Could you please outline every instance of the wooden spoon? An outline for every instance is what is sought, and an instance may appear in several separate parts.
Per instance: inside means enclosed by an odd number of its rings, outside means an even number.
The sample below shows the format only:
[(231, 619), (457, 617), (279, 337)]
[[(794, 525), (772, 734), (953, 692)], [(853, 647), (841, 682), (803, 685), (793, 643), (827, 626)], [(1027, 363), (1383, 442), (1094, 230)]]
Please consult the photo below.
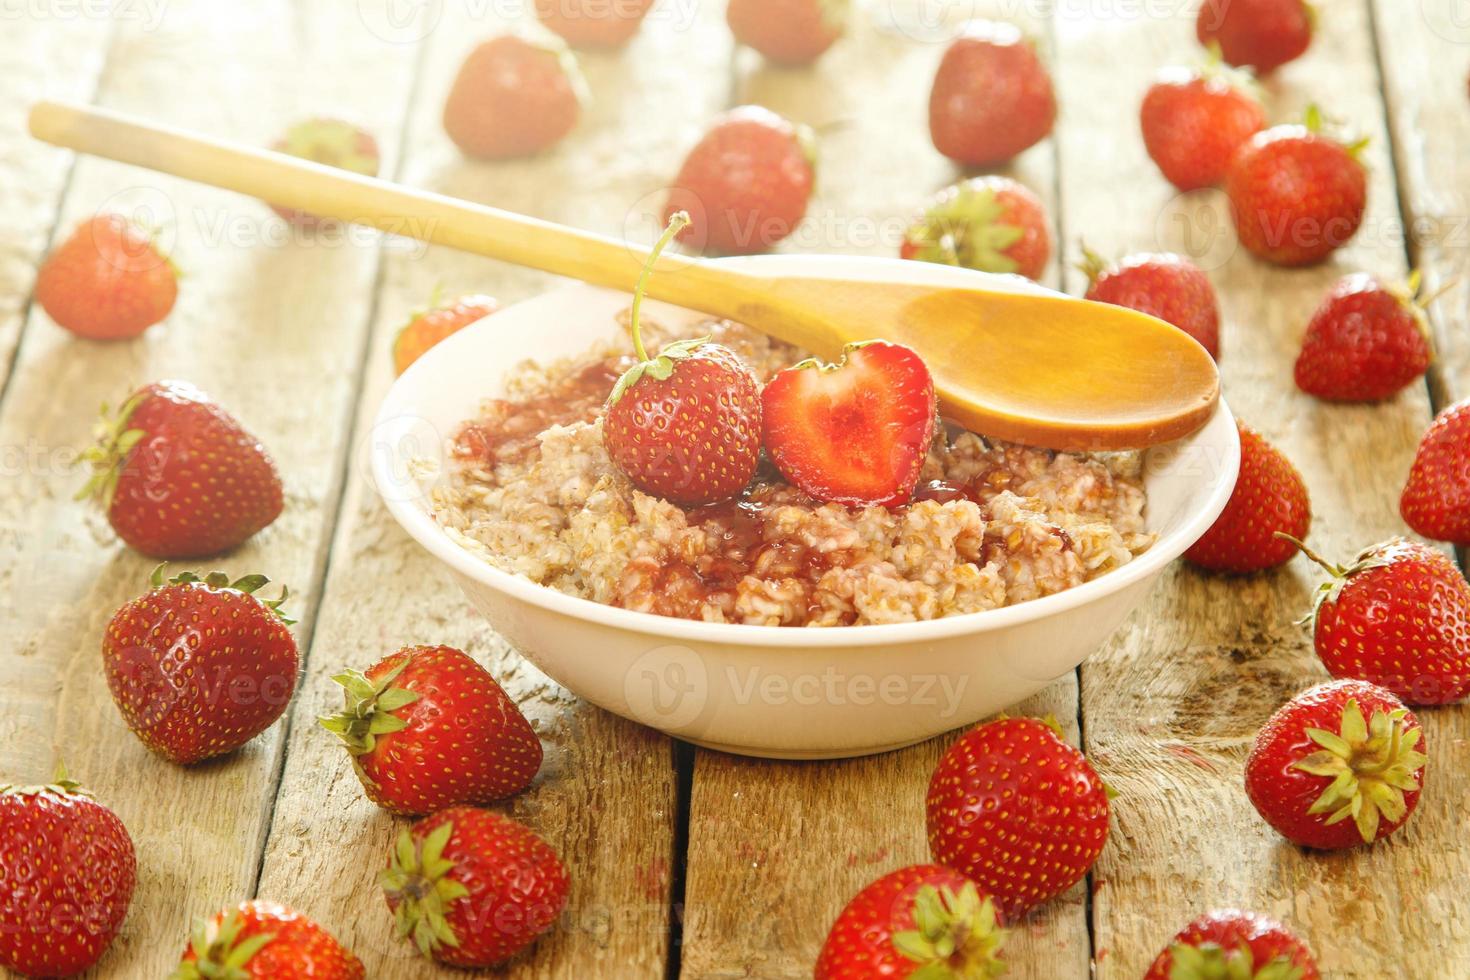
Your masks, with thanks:
[[(767, 276), (673, 253), (661, 256), (646, 292), (654, 298), (740, 322), (833, 360), (849, 341), (883, 338), (914, 347), (931, 367), (946, 417), (985, 436), (1063, 450), (1137, 449), (1188, 435), (1206, 423), (1219, 398), (1216, 364), (1202, 347), (1180, 330), (1160, 320), (1124, 308), (1065, 297), (997, 291), (978, 273), (973, 288), (943, 287), (882, 278), (894, 267), (882, 262), (857, 263), (852, 279), (778, 270)], [(648, 253), (642, 246), (255, 148), (188, 133), (90, 106), (41, 101), (30, 112), (31, 134), (47, 142), (194, 180), (321, 216), (353, 222), (630, 292)]]

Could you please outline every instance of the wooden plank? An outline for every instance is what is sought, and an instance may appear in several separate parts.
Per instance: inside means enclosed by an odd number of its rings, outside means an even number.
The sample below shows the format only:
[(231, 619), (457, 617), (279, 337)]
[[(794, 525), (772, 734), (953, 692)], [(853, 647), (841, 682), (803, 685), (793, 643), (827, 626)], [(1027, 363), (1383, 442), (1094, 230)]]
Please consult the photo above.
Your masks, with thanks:
[[(1470, 189), (1462, 149), (1470, 143), (1470, 106), (1467, 102), (1465, 66), (1461, 53), (1470, 38), (1470, 26), (1451, 0), (1423, 3), (1417, 16), (1405, 16), (1396, 5), (1376, 0), (1374, 7), (1380, 71), (1382, 75), (1411, 263), (1422, 269), (1431, 290), (1464, 276), (1464, 251), (1470, 243)], [(1437, 405), (1443, 405), (1470, 396), (1470, 288), (1463, 282), (1430, 307), (1439, 359), (1430, 376)]]
[[(1319, 578), (1302, 558), (1283, 571), (1249, 578), (1213, 577), (1177, 566), (1146, 608), (1081, 673), (1086, 746), (1120, 796), (1114, 803), (1115, 831), (1098, 867), (1092, 920), (1098, 978), (1136, 978), (1177, 928), (1206, 909), (1239, 905), (1289, 921), (1314, 949), (1325, 976), (1370, 978), (1463, 976), (1470, 972), (1470, 937), (1461, 900), (1467, 866), (1461, 830), (1470, 785), (1464, 760), (1470, 721), (1464, 708), (1420, 711), (1431, 753), (1429, 786), (1413, 821), (1390, 842), (1340, 855), (1309, 854), (1285, 843), (1256, 815), (1241, 787), (1243, 760), (1258, 727), (1289, 695), (1326, 678), (1303, 631), (1294, 626)], [(1156, 67), (1198, 57), (1187, 9), (1175, 19), (1058, 19), (1062, 98), (1089, 108), (1069, 115), (1059, 152), (1065, 227), (1102, 251), (1167, 248), (1197, 253), (1210, 267), (1225, 310), (1222, 367), (1230, 405), (1293, 459), (1310, 487), (1316, 517), (1311, 539), (1325, 554), (1342, 556), (1403, 530), (1396, 513), (1397, 493), (1429, 406), (1422, 385), (1381, 406), (1329, 406), (1296, 392), (1290, 374), (1305, 320), (1335, 277), (1359, 267), (1392, 276), (1404, 273), (1404, 252), (1391, 233), (1399, 218), (1365, 2), (1335, 3), (1307, 57), (1283, 69), (1270, 85), (1270, 115), (1280, 120), (1295, 117), (1310, 98), (1374, 139), (1366, 158), (1372, 178), (1366, 226), (1350, 247), (1322, 268), (1275, 270), (1234, 249), (1222, 202), (1215, 191), (1177, 197), (1146, 157), (1137, 133), (1137, 103)]]
[[(753, 760), (698, 750), (691, 799), (682, 975), (687, 978), (807, 977), (837, 912), (868, 882), (898, 867), (929, 860), (922, 804), (930, 773), (951, 736), (894, 753), (852, 761), (791, 764)], [(857, 15), (852, 31), (813, 68), (797, 71), (768, 67), (750, 52), (743, 52), (737, 100), (760, 103), (819, 130), (818, 186), (805, 224), (783, 247), (792, 250), (896, 255), (904, 228), (927, 195), (964, 176), (934, 150), (927, 133), (927, 97), (947, 28), (915, 19), (919, 12), (896, 5)], [(1086, 886), (1080, 884), (1061, 899), (1038, 910), (1021, 925), (1007, 950), (1016, 976), (1083, 977), (1089, 953), (1085, 912)], [(1050, 207), (1054, 199), (1053, 147), (1046, 141), (1022, 155), (1007, 172), (1033, 188)], [(1055, 714), (1076, 738), (1077, 688), (1070, 675), (1016, 710), (1032, 714)], [(1046, 41), (1045, 8), (1022, 28)], [(1017, 5), (998, 3), (980, 7), (1001, 17)], [(1045, 281), (1056, 282), (1055, 259)]]
[[(307, 635), (346, 443), (346, 426), (377, 262), (376, 249), (328, 239), (293, 244), (270, 239), (282, 227), (265, 205), (98, 160), (80, 160), (60, 220), (65, 231), (103, 207), (152, 216), (185, 275), (176, 311), (137, 342), (107, 345), (77, 341), (33, 310), (0, 422), (0, 446), (37, 446), (35, 459), (9, 479), (0, 501), (0, 539), (7, 543), (0, 602), (0, 648), (6, 682), (0, 703), (8, 735), (0, 745), (0, 771), (8, 781), (46, 777), (58, 756), (120, 814), (136, 842), (141, 869), (131, 914), (99, 976), (162, 976), (177, 959), (192, 917), (248, 895), (255, 878), (279, 765), (282, 725), (228, 758), (185, 770), (154, 757), (123, 727), (98, 666), (99, 639), (113, 609), (143, 589), (152, 563), (117, 545), (103, 519), (70, 499), (85, 476), (74, 464), (102, 401), (116, 401), (141, 380), (170, 376), (194, 381), (235, 412), (272, 450), (285, 480), (287, 508), (276, 524), (220, 563), (231, 571), (259, 570), (293, 586), (300, 635)], [(300, 114), (325, 111), (368, 120), (392, 148), (411, 70), (411, 52), (366, 33), (353, 5), (254, 4), (243, 7), (173, 0), (159, 23), (121, 17), (100, 93), (103, 104), (188, 127), (263, 143)]]
[[(374, 878), (402, 821), (393, 819), (365, 800), (345, 754), (312, 720), (340, 704), (340, 691), (329, 676), (346, 665), (363, 668), (405, 643), (460, 645), (488, 667), (529, 716), (548, 750), (538, 783), (504, 808), (548, 838), (568, 867), (573, 885), (566, 917), (508, 972), (535, 977), (660, 976), (669, 952), (676, 811), (674, 756), (670, 740), (581, 702), (526, 663), (490, 631), (423, 550), (398, 529), (370, 486), (363, 464), (351, 473), (311, 661), (295, 714), (288, 756), (259, 893), (332, 918), (376, 979), (418, 978), (434, 971), (391, 936), (391, 924)], [(705, 118), (726, 102), (729, 43), (720, 12), (703, 5), (687, 31), (654, 14), (622, 54), (582, 55), (594, 99), (579, 127), (556, 149), (536, 159), (489, 164), (463, 160), (439, 128), (442, 99), (467, 48), (499, 31), (499, 25), (450, 6), (427, 42), (425, 75), (419, 85), (402, 179), (456, 195), (613, 234), (622, 230), (629, 215), (653, 200)], [(442, 284), (448, 295), (479, 290), (511, 302), (558, 285), (552, 277), (434, 248), (424, 255), (396, 254), (386, 263), (357, 429), (361, 445), (392, 376), (389, 346), (396, 329)]]
[(107, 18), (25, 17), (5, 19), (5, 43), (0, 46), (0, 103), (12, 109), (0, 116), (0, 212), (6, 216), (6, 230), (0, 238), (0, 379), (8, 379), (12, 358), (21, 335), (38, 264), (55, 221), (64, 186), (71, 173), (72, 156), (68, 152), (39, 143), (26, 133), (23, 108), (43, 97), (87, 99), (94, 93), (111, 33)]

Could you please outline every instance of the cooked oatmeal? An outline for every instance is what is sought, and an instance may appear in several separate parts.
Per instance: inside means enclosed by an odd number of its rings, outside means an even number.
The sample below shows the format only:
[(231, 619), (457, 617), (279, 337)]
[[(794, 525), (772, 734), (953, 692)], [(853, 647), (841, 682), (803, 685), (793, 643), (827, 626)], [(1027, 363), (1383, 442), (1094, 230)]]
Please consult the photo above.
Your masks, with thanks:
[[(461, 546), (497, 566), (572, 595), (625, 608), (686, 619), (763, 625), (828, 626), (906, 622), (987, 610), (1062, 591), (1122, 566), (1153, 543), (1141, 517), (1145, 501), (1138, 454), (1073, 455), (998, 443), (967, 432), (939, 432), (928, 454), (914, 499), (907, 506), (855, 508), (818, 502), (786, 482), (765, 462), (739, 499), (688, 509), (639, 492), (612, 464), (602, 446), (600, 410), (617, 377), (632, 361), (609, 346), (575, 361), (517, 369), (505, 398), (488, 400), (453, 438), (447, 484), (434, 492), (434, 517)], [(737, 324), (720, 322), (701, 327), (742, 357), (762, 381), (802, 357), (800, 352)], [(644, 335), (666, 340), (656, 325), (644, 322)]]

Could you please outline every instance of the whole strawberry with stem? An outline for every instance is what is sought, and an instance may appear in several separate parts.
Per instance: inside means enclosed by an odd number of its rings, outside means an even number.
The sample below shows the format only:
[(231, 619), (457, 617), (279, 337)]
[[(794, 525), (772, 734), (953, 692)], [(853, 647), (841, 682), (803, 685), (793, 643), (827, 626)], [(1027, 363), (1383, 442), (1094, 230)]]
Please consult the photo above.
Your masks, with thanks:
[(1250, 74), (1226, 68), (1215, 55), (1200, 69), (1173, 67), (1164, 69), (1146, 91), (1140, 110), (1140, 124), (1146, 150), (1166, 178), (1182, 192), (1217, 185), (1224, 179), (1233, 156), (1240, 146), (1265, 126), (1266, 116)]
[(1284, 837), (1301, 846), (1322, 849), (1346, 848), (1378, 840), (1394, 832), (1406, 821), (1418, 803), (1426, 763), (1419, 720), (1390, 691), (1361, 680), (1335, 680), (1299, 694), (1278, 710), (1258, 733), (1245, 763), (1245, 786), (1249, 798), (1263, 818)]
[(1207, 275), (1188, 259), (1173, 253), (1134, 253), (1110, 264), (1083, 245), (1084, 262), (1079, 267), (1090, 279), (1085, 299), (1131, 308), (1169, 322), (1195, 339), (1217, 360), (1219, 356), (1219, 309), (1215, 291)]
[(352, 757), (354, 768), (370, 800), (392, 812), (408, 815), (426, 814), (454, 804), (485, 803), (511, 796), (528, 787), (542, 762), (542, 746), (524, 715), (484, 668), (460, 650), (444, 646), (412, 646), (385, 657), (364, 672), (347, 670), (332, 677), (344, 690), (345, 710), (320, 719), (321, 726), (338, 736)]
[(1411, 529), (1426, 537), (1470, 547), (1470, 399), (1447, 408), (1437, 416), (1422, 438), (1400, 499), (1400, 514)]
[(162, 381), (147, 385), (128, 397), (114, 416), (104, 405), (96, 443), (81, 456), (92, 465), (93, 474), (76, 499), (91, 499), (101, 506), (114, 530), (127, 545), (146, 556), (163, 559), (205, 558), (233, 549), (278, 518), (284, 504), (282, 485), (271, 457), (260, 442), (206, 394), (185, 381)]
[(870, 977), (900, 978), (921, 977), (931, 980), (979, 980), (1003, 975), (1007, 965), (1000, 954), (1008, 936), (995, 902), (964, 875), (941, 866), (920, 864), (893, 871), (864, 887), (843, 909), (829, 931), (814, 970), (815, 980), (853, 980)]
[(481, 43), (469, 53), (457, 74), (445, 103), (442, 119), (445, 132), (464, 154), (479, 159), (500, 159), (527, 156), (541, 152), (563, 139), (575, 127), (587, 98), (587, 86), (574, 55), (560, 39), (550, 34), (533, 40), (509, 33)]
[(1295, 384), (1304, 392), (1330, 401), (1367, 402), (1388, 399), (1424, 375), (1433, 354), (1425, 308), (1434, 297), (1421, 297), (1421, 278), (1417, 271), (1403, 284), (1386, 284), (1370, 274), (1356, 273), (1343, 277), (1333, 287), (1310, 319), (1294, 371)]
[(284, 712), (294, 692), (300, 664), (296, 642), (279, 607), (288, 596), (284, 587), (279, 598), (265, 601), (254, 594), (269, 582), (264, 575), (250, 575), (232, 581), (222, 572), (212, 572), (203, 578), (186, 571), (165, 581), (163, 564), (154, 569), (149, 592), (119, 608), (110, 621), (102, 639), (103, 668), (111, 694), (129, 728), (154, 752), (178, 764), (190, 764), (235, 750), (273, 724)]
[(629, 327), (638, 361), (619, 378), (609, 397), (602, 420), (602, 442), (613, 463), (643, 492), (689, 507), (711, 503), (739, 494), (749, 481), (760, 459), (762, 413), (759, 384), (750, 369), (728, 348), (710, 342), (708, 337), (672, 342), (650, 358), (642, 342), (640, 315), (644, 289), (660, 252), (689, 221), (687, 213), (676, 213), (651, 253), (635, 290)]
[(772, 63), (785, 66), (802, 66), (812, 64), (846, 31), (850, 14), (850, 0), (730, 0), (726, 13), (727, 22), (736, 40), (756, 50)]
[(366, 970), (359, 959), (318, 924), (282, 904), (254, 899), (196, 922), (179, 966), (169, 977), (174, 980), (363, 980)]
[(569, 885), (566, 871), (553, 849), (529, 828), (491, 811), (456, 805), (419, 821), (400, 834), (380, 880), (390, 909), (395, 915), (397, 937), (410, 939), (424, 956), (455, 967), (485, 967), (497, 965), (518, 954), (555, 923), (566, 903)]
[(93, 799), (61, 767), (53, 783), (36, 786), (0, 786), (0, 924), (0, 966), (24, 976), (45, 977), (69, 976), (92, 967), (106, 952), (126, 918), (136, 882), (136, 859), (133, 843), (123, 823), (112, 810)]
[(994, 175), (967, 179), (940, 192), (907, 230), (899, 253), (902, 258), (940, 263), (995, 273), (1015, 273), (1035, 280), (1043, 274), (1051, 251), (1051, 239), (1044, 205), (1029, 188), (1009, 177)]
[(1300, 550), (1332, 576), (1317, 591), (1309, 622), (1318, 656), (1333, 677), (1362, 679), (1389, 690), (1410, 705), (1441, 704), (1457, 701), (1470, 692), (1470, 584), (1450, 557), (1435, 549), (1399, 538), (1370, 547), (1345, 566), (1331, 563), (1299, 543)]
[(83, 223), (47, 256), (36, 276), (35, 299), (58, 326), (86, 339), (111, 340), (135, 337), (170, 314), (178, 293), (178, 270), (159, 250), (151, 235), (119, 214), (103, 213)]
[(944, 752), (931, 778), (926, 799), (927, 835), (933, 860), (966, 875), (995, 900), (1007, 921), (1014, 921), (1036, 906), (1061, 894), (1085, 877), (1107, 841), (1110, 805), (1107, 788), (1084, 755), (1064, 740), (1055, 719), (1002, 718), (971, 729)]
[(1366, 140), (1347, 145), (1323, 133), (1321, 113), (1315, 106), (1308, 108), (1303, 125), (1279, 125), (1258, 133), (1238, 149), (1232, 161), (1224, 184), (1239, 242), (1260, 258), (1281, 266), (1301, 266), (1320, 262), (1350, 240), (1361, 226), (1366, 206), (1367, 185), (1366, 170), (1358, 158)]
[(911, 499), (937, 427), (937, 398), (931, 373), (917, 353), (906, 346), (879, 340), (848, 344), (836, 365), (809, 358), (777, 373), (762, 390), (763, 444), (772, 462), (789, 482), (817, 500), (858, 507), (903, 505)]
[(1056, 114), (1056, 101), (1050, 76), (1032, 41), (1012, 24), (972, 20), (942, 56), (931, 90), (929, 104), (930, 134), (936, 150), (964, 166), (989, 166), (1004, 163), (1050, 134)]
[(1263, 915), (1232, 909), (1211, 911), (1191, 922), (1178, 932), (1151, 965), (1143, 980), (1315, 980), (1320, 978), (1313, 956), (1305, 944), (1281, 924)]
[(1218, 46), (1225, 61), (1233, 65), (1249, 66), (1263, 75), (1302, 55), (1310, 44), (1314, 30), (1316, 12), (1306, 0), (1204, 0), (1197, 15), (1196, 32), (1201, 44)]
[[(368, 177), (377, 177), (381, 163), (381, 153), (375, 138), (361, 127), (339, 119), (321, 117), (296, 122), (272, 146), (273, 150)], [(297, 209), (271, 205), (272, 209), (284, 219), (305, 229), (321, 225), (323, 218)]]
[(441, 304), (437, 299), (431, 300), (429, 309), (416, 312), (409, 321), (395, 336), (392, 346), (395, 373), (401, 375), (414, 362), (436, 344), (474, 322), (497, 311), (500, 307), (496, 299), (480, 294), (461, 296), (449, 303)]
[(792, 123), (764, 107), (749, 105), (731, 109), (717, 118), (681, 164), (663, 211), (665, 223), (681, 212), (694, 216), (678, 237), (690, 249), (728, 254), (751, 254), (765, 250), (792, 234), (804, 218), (815, 180), (815, 142), (811, 129)]
[(1306, 540), (1311, 524), (1311, 510), (1308, 492), (1299, 472), (1280, 451), (1243, 422), (1237, 422), (1241, 448), (1240, 468), (1235, 486), (1220, 516), (1183, 556), (1195, 565), (1214, 571), (1245, 573), (1261, 571), (1284, 564), (1296, 554), (1297, 546), (1292, 539)]

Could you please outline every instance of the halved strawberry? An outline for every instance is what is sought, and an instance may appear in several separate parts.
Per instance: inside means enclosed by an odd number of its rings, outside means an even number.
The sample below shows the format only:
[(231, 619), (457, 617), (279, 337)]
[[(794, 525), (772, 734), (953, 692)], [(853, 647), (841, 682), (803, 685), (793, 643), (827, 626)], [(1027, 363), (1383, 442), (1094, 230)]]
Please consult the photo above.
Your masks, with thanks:
[(780, 372), (767, 385), (762, 394), (763, 443), (773, 462), (790, 482), (816, 499), (853, 505), (900, 505), (910, 499), (937, 422), (937, 399), (932, 378), (923, 360), (911, 348), (881, 340), (846, 345), (842, 359), (835, 366), (810, 358)]

